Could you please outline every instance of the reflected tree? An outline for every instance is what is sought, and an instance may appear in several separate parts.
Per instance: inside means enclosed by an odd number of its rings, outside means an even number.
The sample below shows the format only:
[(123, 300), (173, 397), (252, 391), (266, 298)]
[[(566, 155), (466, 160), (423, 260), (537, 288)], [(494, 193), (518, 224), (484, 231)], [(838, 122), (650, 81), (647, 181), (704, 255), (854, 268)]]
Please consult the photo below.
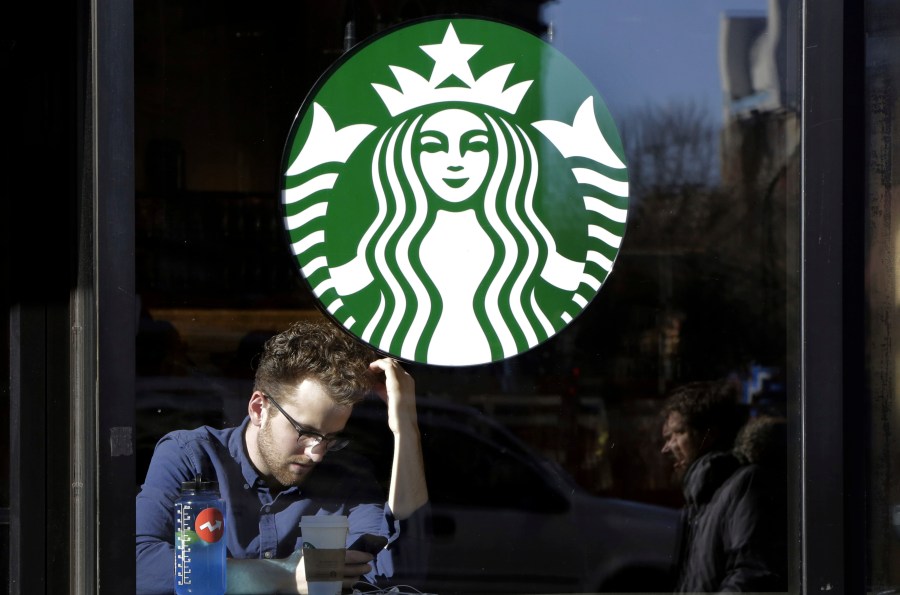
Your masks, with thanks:
[(661, 191), (685, 190), (709, 188), (718, 180), (716, 165), (716, 131), (710, 117), (709, 109), (694, 101), (670, 102), (664, 106), (646, 105), (626, 116), (621, 127), (622, 139), (627, 153), (632, 195), (638, 197)]
[(787, 177), (794, 154), (784, 141), (796, 121), (793, 114), (772, 112), (727, 121), (720, 130), (712, 120), (709, 110), (693, 100), (640, 108), (625, 118), (621, 127), (629, 165), (632, 203), (627, 231), (612, 284), (606, 291), (621, 293), (621, 299), (645, 311), (641, 321), (625, 325), (612, 357), (631, 351), (641, 362), (629, 366), (634, 371), (655, 372), (657, 382), (646, 386), (648, 397), (658, 396), (675, 382), (739, 373), (749, 364), (762, 363), (783, 367), (786, 352), (787, 280), (787, 204), (790, 181)]

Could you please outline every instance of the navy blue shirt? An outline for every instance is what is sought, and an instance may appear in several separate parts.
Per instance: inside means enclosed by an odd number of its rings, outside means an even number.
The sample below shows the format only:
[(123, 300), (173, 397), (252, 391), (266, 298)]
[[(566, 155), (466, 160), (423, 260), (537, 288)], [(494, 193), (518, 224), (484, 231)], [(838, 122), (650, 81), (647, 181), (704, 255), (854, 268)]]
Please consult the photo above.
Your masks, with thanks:
[(136, 542), (137, 592), (141, 594), (173, 593), (174, 589), (174, 501), (179, 497), (181, 484), (199, 474), (217, 481), (224, 504), (227, 556), (234, 558), (285, 558), (301, 546), (299, 524), (302, 515), (343, 514), (349, 517), (348, 545), (365, 533), (383, 535), (389, 539), (389, 547), (379, 553), (366, 580), (376, 582), (377, 577), (391, 577), (394, 569), (392, 546), (400, 534), (400, 523), (393, 518), (382, 489), (376, 480), (366, 460), (347, 451), (330, 452), (300, 485), (273, 494), (251, 463), (245, 446), (244, 435), (249, 417), (238, 428), (218, 429), (209, 427), (171, 432), (162, 438), (156, 446), (145, 480), (136, 499)]

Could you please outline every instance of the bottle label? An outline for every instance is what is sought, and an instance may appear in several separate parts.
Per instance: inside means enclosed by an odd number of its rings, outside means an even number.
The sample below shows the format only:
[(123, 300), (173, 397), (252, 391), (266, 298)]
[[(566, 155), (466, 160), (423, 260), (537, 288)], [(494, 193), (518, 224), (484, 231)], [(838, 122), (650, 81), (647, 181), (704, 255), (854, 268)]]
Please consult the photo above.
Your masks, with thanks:
[(218, 508), (211, 507), (203, 510), (197, 515), (195, 522), (195, 531), (197, 536), (204, 541), (208, 543), (214, 543), (219, 541), (224, 535), (224, 522), (222, 513)]

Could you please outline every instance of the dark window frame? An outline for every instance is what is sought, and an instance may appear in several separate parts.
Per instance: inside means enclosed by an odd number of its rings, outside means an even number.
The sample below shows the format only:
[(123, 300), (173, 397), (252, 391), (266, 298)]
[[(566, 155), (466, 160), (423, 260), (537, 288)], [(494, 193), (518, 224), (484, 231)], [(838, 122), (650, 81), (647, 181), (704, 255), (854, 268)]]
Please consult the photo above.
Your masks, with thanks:
[(794, 569), (799, 570), (791, 588), (804, 592), (864, 593), (867, 587), (865, 498), (867, 442), (866, 423), (868, 403), (864, 395), (863, 288), (864, 170), (862, 84), (864, 70), (862, 2), (811, 2), (802, 2), (802, 34), (801, 289), (801, 412), (790, 436), (799, 437), (800, 455), (799, 511)]

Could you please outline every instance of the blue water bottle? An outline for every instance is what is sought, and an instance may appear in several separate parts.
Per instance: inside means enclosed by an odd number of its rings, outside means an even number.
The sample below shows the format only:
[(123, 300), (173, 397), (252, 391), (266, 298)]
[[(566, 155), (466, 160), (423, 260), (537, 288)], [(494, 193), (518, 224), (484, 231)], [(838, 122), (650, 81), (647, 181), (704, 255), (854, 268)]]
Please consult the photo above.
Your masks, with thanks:
[(175, 594), (210, 595), (223, 595), (226, 589), (226, 543), (225, 538), (224, 503), (219, 494), (217, 481), (207, 481), (198, 474), (194, 480), (183, 482), (180, 496), (175, 502)]

